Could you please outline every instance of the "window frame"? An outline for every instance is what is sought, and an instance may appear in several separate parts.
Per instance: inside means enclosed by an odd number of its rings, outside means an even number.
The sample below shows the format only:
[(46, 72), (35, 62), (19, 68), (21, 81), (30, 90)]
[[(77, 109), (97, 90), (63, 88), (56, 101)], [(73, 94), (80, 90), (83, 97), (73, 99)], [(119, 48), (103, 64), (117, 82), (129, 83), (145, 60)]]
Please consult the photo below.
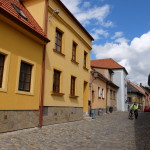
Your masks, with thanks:
[(0, 88), (2, 88), (3, 78), (4, 70), (5, 58), (6, 56), (5, 55), (0, 53)]
[[(31, 84), (32, 69), (33, 65), (25, 62), (23, 61), (21, 61), (20, 68), (19, 82), (18, 85), (19, 83), (18, 88), (19, 91), (30, 92)], [(20, 86), (22, 82), (22, 89)], [(28, 85), (27, 84), (29, 84), (28, 87), (29, 88), (25, 87)], [(27, 75), (28, 77), (30, 79), (27, 79)], [(23, 76), (22, 78), (20, 77)]]
[[(59, 70), (58, 69), (55, 69), (53, 70), (53, 87), (52, 87), (52, 91), (53, 93), (62, 93), (60, 92), (61, 91), (61, 74), (62, 72)], [(55, 79), (58, 78), (55, 76), (55, 71), (56, 71), (56, 74), (58, 72), (59, 73), (59, 80), (58, 83), (57, 82), (55, 82)], [(57, 88), (57, 86), (58, 86), (58, 90), (57, 89), (55, 90), (55, 88)], [(58, 75), (58, 74), (57, 74)], [(57, 85), (58, 84), (58, 85)], [(56, 87), (55, 86), (56, 86)]]
[(85, 51), (84, 50), (84, 54), (83, 67), (85, 69), (87, 69), (87, 59), (88, 53)]
[[(63, 40), (63, 33), (60, 29), (56, 28), (55, 33), (55, 43), (54, 50), (58, 52), (58, 53), (62, 53), (62, 46), (63, 42), (62, 44)], [(61, 40), (60, 38), (59, 40), (60, 37), (56, 36), (59, 35), (61, 34)], [(60, 49), (59, 51), (57, 47), (60, 47)], [(56, 34), (59, 33), (60, 33), (60, 34)]]
[(71, 76), (70, 87), (70, 96), (76, 96), (76, 77), (75, 76)]
[[(18, 15), (24, 19), (24, 20), (28, 21), (28, 19), (26, 15), (24, 13), (19, 7), (14, 4), (11, 4), (12, 6), (18, 14)], [(20, 2), (19, 0), (18, 2)]]
[(100, 89), (102, 88), (98, 87), (98, 98), (101, 98), (101, 94)]
[(7, 92), (8, 80), (9, 73), (10, 61), (11, 53), (6, 50), (0, 48), (0, 54), (4, 55), (5, 57), (3, 71), (2, 86), (0, 88), (0, 92)]
[(105, 96), (104, 87), (103, 89), (102, 87), (102, 97), (104, 100)]
[[(72, 46), (72, 61), (78, 62), (77, 61), (77, 43), (73, 41)], [(75, 46), (75, 47), (74, 48), (74, 46)]]
[[(18, 62), (17, 73), (16, 88), (15, 93), (17, 94), (30, 95), (34, 95), (35, 81), (36, 75), (35, 77), (36, 73), (36, 63), (35, 62), (28, 59), (24, 58), (20, 56), (19, 55)], [(32, 65), (31, 75), (30, 90), (31, 91), (25, 91), (19, 90), (19, 82), (20, 76), (21, 62), (22, 62)]]

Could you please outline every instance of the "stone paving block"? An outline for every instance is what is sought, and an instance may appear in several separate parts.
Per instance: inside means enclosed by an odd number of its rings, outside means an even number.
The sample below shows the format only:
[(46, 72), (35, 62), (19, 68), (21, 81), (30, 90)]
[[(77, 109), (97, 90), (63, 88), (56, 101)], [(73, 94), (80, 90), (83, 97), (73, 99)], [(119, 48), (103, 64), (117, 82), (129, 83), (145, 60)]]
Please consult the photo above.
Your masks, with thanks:
[[(0, 150), (150, 150), (150, 113), (139, 113), (139, 119), (135, 121), (136, 120), (132, 120), (127, 119), (128, 113), (126, 112), (114, 112), (114, 113), (98, 117), (96, 119), (92, 119), (92, 121), (88, 121), (84, 120), (74, 122), (64, 123), (46, 126), (40, 129), (36, 128), (27, 130), (22, 130), (14, 132), (0, 134)], [(70, 109), (66, 111), (71, 111)]]

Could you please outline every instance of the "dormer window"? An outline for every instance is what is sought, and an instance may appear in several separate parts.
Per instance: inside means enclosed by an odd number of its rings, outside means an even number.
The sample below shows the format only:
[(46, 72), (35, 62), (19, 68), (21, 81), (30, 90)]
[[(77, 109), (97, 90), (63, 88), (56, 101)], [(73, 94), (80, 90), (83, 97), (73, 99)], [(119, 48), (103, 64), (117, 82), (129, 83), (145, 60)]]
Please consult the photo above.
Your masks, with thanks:
[[(14, 4), (12, 4), (13, 7), (17, 12), (23, 19), (28, 20), (26, 16), (20, 8), (19, 8)], [(18, 0), (18, 1), (19, 1), (20, 0)]]

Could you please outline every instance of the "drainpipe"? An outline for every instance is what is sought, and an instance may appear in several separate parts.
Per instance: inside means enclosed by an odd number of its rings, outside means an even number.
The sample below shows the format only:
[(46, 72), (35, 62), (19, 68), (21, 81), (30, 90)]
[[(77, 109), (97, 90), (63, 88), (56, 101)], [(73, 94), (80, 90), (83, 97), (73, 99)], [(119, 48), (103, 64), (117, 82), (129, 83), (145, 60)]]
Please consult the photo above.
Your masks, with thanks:
[(108, 113), (108, 82), (106, 82), (106, 113)]
[[(39, 123), (38, 127), (41, 128), (43, 123), (43, 109), (44, 97), (44, 93), (45, 79), (45, 63), (46, 49), (46, 45), (44, 45), (43, 48), (43, 52), (42, 67), (42, 76), (41, 91), (41, 100), (39, 108), (40, 112), (39, 113)], [(48, 23), (48, 8), (49, 0), (45, 0), (45, 17), (44, 32), (47, 37)]]

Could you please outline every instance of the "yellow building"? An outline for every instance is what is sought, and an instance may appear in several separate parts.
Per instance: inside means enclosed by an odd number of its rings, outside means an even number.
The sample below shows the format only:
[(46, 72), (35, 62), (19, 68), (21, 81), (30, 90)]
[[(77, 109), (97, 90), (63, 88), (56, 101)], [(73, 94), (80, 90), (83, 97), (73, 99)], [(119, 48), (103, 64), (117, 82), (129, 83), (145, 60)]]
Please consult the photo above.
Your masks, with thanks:
[[(91, 42), (93, 39), (90, 35), (70, 12), (64, 5), (60, 0), (53, 0), (47, 1), (43, 0), (37, 1), (29, 1), (25, 0), (24, 4), (44, 30), (47, 30), (47, 35), (51, 42), (47, 45), (46, 50), (45, 78), (44, 94), (44, 98), (43, 119), (43, 125), (65, 122), (70, 121), (79, 120), (83, 118), (83, 112), (88, 113), (89, 88), (90, 72), (89, 73), (90, 65), (90, 58)], [(45, 24), (44, 20), (45, 16), (47, 18), (47, 22)]]
[(89, 111), (92, 117), (93, 118), (98, 115), (102, 115), (103, 113), (107, 113), (111, 111), (110, 108), (112, 107), (114, 111), (116, 108), (116, 97), (115, 93), (117, 92), (118, 87), (110, 80), (103, 75), (102, 75), (100, 70), (96, 68), (91, 71), (91, 75), (90, 90), (91, 96), (89, 104), (90, 104), (90, 109)]
[(20, 4), (20, 2), (12, 0), (7, 1), (5, 0), (0, 0), (0, 13), (1, 11), (0, 18), (0, 132), (4, 132), (26, 128), (38, 126), (39, 118), (39, 106), (40, 98), (42, 66), (43, 48), (44, 46), (49, 40), (45, 37), (42, 29), (33, 18), (23, 5)]

